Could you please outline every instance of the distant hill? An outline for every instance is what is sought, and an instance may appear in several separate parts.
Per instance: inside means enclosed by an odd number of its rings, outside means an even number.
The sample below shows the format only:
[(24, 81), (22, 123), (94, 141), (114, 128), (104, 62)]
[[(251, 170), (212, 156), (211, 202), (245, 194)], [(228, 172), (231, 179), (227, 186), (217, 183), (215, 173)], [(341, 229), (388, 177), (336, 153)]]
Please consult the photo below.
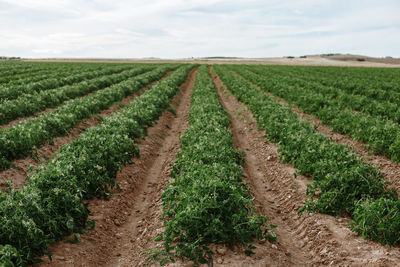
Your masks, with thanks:
[(363, 62), (361, 61), (372, 62), (380, 63), (393, 64), (400, 64), (400, 58), (385, 57), (383, 58), (370, 57), (361, 55), (345, 54), (324, 54), (320, 57), (327, 58), (332, 60), (347, 61), (356, 61)]
[(243, 59), (240, 57), (231, 57), (217, 56), (214, 56), (210, 57), (203, 57), (199, 59)]

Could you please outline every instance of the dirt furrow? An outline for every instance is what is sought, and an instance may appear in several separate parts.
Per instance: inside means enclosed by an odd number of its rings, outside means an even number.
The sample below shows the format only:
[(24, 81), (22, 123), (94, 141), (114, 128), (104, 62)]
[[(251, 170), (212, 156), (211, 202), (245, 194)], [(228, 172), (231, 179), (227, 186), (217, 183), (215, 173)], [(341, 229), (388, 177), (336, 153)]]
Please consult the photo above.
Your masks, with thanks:
[[(14, 160), (11, 168), (0, 172), (0, 190), (5, 190), (8, 186), (6, 181), (11, 180), (13, 183), (12, 187), (18, 189), (26, 183), (25, 179), (29, 172), (31, 166), (35, 167), (39, 165), (52, 157), (60, 148), (63, 144), (71, 143), (74, 139), (78, 138), (79, 134), (91, 127), (98, 125), (105, 118), (127, 105), (140, 94), (154, 85), (157, 81), (153, 82), (140, 90), (138, 94), (133, 94), (125, 98), (99, 113), (89, 118), (84, 119), (72, 128), (67, 136), (54, 137), (51, 143), (49, 142), (35, 151), (32, 151), (32, 155), (21, 159)], [(167, 77), (173, 72), (171, 71), (165, 74), (160, 80)]]
[[(340, 144), (344, 144), (354, 151), (356, 153), (361, 156), (364, 162), (369, 162), (379, 167), (381, 171), (385, 176), (385, 180), (391, 183), (391, 188), (394, 188), (400, 195), (400, 163), (395, 163), (389, 158), (382, 155), (375, 155), (369, 150), (367, 145), (361, 141), (352, 139), (352, 138), (346, 135), (333, 131), (333, 129), (327, 125), (323, 124), (322, 121), (313, 115), (308, 114), (304, 113), (301, 109), (295, 106), (291, 105), (291, 111), (295, 113), (300, 118), (306, 119), (308, 121), (312, 124), (315, 125), (318, 132), (332, 139), (331, 140)], [(247, 80), (246, 81), (270, 97), (278, 101), (282, 104), (288, 104), (285, 100), (268, 92), (263, 91), (260, 87)], [(243, 77), (235, 73), (238, 76)]]
[(165, 111), (156, 124), (148, 129), (148, 136), (143, 140), (137, 140), (140, 151), (140, 158), (132, 159), (133, 163), (124, 166), (115, 181), (120, 186), (120, 190), (115, 190), (109, 201), (99, 199), (95, 199), (88, 202), (88, 207), (91, 211), (90, 218), (96, 221), (96, 228), (81, 236), (79, 244), (73, 244), (62, 242), (53, 244), (50, 249), (54, 256), (51, 263), (44, 256), (45, 262), (41, 265), (62, 266), (142, 266), (147, 260), (147, 250), (163, 244), (157, 244), (153, 241), (156, 236), (162, 233), (163, 229), (162, 218), (161, 196), (162, 190), (169, 178), (172, 163), (179, 148), (179, 137), (187, 127), (187, 122), (190, 105), (190, 97), (196, 74), (197, 68), (190, 72), (188, 78), (172, 101), (176, 115)]
[[(290, 165), (280, 163), (276, 144), (269, 143), (263, 131), (258, 129), (254, 118), (246, 106), (238, 102), (224, 87), (218, 76), (213, 76), (214, 80), (219, 88), (219, 92), (222, 102), (232, 117), (232, 128), (237, 146), (246, 152), (246, 164), (245, 168), (247, 176), (245, 180), (248, 184), (255, 199), (257, 210), (272, 219), (272, 223), (278, 226), (275, 230), (278, 241), (275, 247), (276, 252), (268, 257), (286, 255), (274, 261), (284, 266), (324, 266), (328, 265), (337, 266), (397, 266), (400, 258), (400, 248), (390, 248), (362, 238), (351, 231), (347, 225), (351, 220), (347, 218), (337, 218), (323, 214), (304, 214), (299, 218), (297, 211), (305, 201), (307, 183), (312, 182), (307, 178), (298, 174), (296, 179), (293, 175), (296, 170)], [(248, 265), (251, 266), (274, 266), (265, 261), (265, 255), (261, 260)], [(263, 245), (255, 251), (263, 250), (269, 252)]]

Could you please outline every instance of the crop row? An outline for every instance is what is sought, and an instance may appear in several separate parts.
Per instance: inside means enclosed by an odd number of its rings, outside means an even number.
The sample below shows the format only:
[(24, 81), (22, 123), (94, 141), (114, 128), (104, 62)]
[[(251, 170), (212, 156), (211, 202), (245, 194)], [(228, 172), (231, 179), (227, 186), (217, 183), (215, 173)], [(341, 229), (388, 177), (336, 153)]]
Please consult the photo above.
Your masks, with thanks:
[(212, 243), (228, 244), (232, 247), (236, 244), (248, 245), (247, 253), (250, 254), (254, 247), (250, 244), (253, 238), (263, 239), (261, 238), (275, 239), (274, 234), (270, 232), (271, 226), (267, 224), (269, 219), (261, 215), (254, 215), (254, 209), (252, 199), (247, 186), (242, 180), (243, 152), (234, 147), (232, 135), (228, 128), (229, 120), (225, 111), (219, 101), (218, 96), (206, 66), (204, 65), (199, 68), (191, 99), (191, 106), (189, 116), (189, 128), (180, 139), (181, 151), (174, 162), (170, 180), (163, 192), (162, 196), (164, 216), (165, 232), (163, 237), (166, 251), (170, 254), (163, 261), (186, 257), (197, 263), (207, 263), (209, 255), (213, 255), (208, 246)]
[(92, 79), (82, 81), (72, 85), (68, 85), (50, 90), (46, 90), (29, 94), (24, 94), (16, 99), (11, 100), (0, 103), (0, 124), (4, 124), (16, 119), (26, 117), (48, 108), (55, 107), (67, 100), (82, 96), (112, 85), (133, 76), (155, 68), (155, 66), (144, 66), (140, 67), (134, 68), (116, 74), (104, 75), (100, 73)]
[[(12, 63), (0, 64), (0, 86), (4, 87), (2, 86), (18, 85), (16, 84), (35, 82), (35, 79), (44, 74), (47, 73), (50, 75), (57, 74), (64, 75), (59, 77), (64, 77), (68, 76), (68, 73), (78, 71), (83, 72), (91, 70), (99, 70), (106, 67), (117, 66), (122, 64), (98, 63), (54, 63), (56, 62), (48, 63), (31, 63), (25, 62), (19, 65), (15, 65), (18, 63)], [(1, 65), (6, 66), (5, 70), (1, 70)], [(8, 72), (14, 67), (14, 71)], [(48, 77), (42, 77), (40, 80), (43, 78), (50, 78)]]
[(39, 147), (47, 141), (51, 141), (54, 137), (67, 134), (72, 127), (81, 120), (99, 112), (103, 109), (107, 108), (115, 102), (131, 94), (138, 92), (140, 88), (154, 81), (159, 79), (168, 71), (175, 68), (177, 66), (171, 65), (160, 67), (150, 72), (130, 78), (124, 81), (85, 97), (71, 100), (51, 112), (43, 114), (38, 117), (23, 121), (7, 129), (0, 131), (0, 167), (3, 169), (9, 167), (11, 161), (27, 154), (32, 149)]
[(270, 92), (301, 108), (304, 112), (312, 114), (321, 119), (323, 123), (329, 125), (334, 131), (346, 134), (357, 140), (361, 140), (366, 143), (373, 149), (374, 153), (388, 155), (393, 161), (400, 162), (400, 125), (396, 122), (381, 117), (368, 115), (361, 113), (354, 112), (351, 110), (345, 109), (341, 106), (333, 99), (329, 99), (320, 93), (307, 90), (301, 86), (285, 83), (283, 80), (268, 74), (261, 75), (248, 71), (235, 68), (235, 71), (253, 83), (257, 85), (263, 90)]
[(5, 87), (11, 87), (20, 86), (23, 84), (27, 84), (36, 82), (50, 78), (64, 78), (70, 75), (74, 75), (80, 73), (90, 70), (95, 71), (101, 70), (105, 66), (97, 65), (93, 66), (81, 65), (60, 65), (58, 66), (56, 65), (51, 68), (44, 69), (42, 70), (38, 70), (34, 72), (30, 72), (14, 76), (8, 83), (4, 83), (0, 84), (0, 86)]
[[(304, 211), (327, 213), (333, 215), (348, 214), (356, 220), (352, 229), (362, 233), (366, 229), (374, 228), (374, 233), (382, 230), (373, 225), (369, 225), (370, 221), (360, 219), (368, 212), (360, 203), (376, 203), (373, 201), (383, 199), (390, 203), (398, 201), (396, 191), (387, 189), (388, 183), (384, 181), (384, 177), (377, 168), (371, 164), (365, 163), (346, 146), (335, 143), (328, 138), (316, 132), (313, 126), (307, 121), (299, 118), (291, 111), (289, 106), (281, 104), (277, 101), (272, 99), (241, 78), (217, 65), (215, 69), (226, 86), (239, 100), (247, 105), (254, 115), (260, 128), (265, 129), (265, 133), (272, 142), (279, 143), (279, 151), (282, 162), (291, 164), (299, 170), (301, 174), (313, 177), (313, 183), (307, 187), (307, 200), (300, 213)], [(399, 231), (391, 233), (391, 237), (400, 238)], [(379, 236), (380, 241), (389, 243), (387, 238)], [(390, 221), (388, 216), (385, 220), (398, 225), (399, 221)]]
[[(377, 91), (379, 89), (374, 89), (374, 92), (367, 94), (367, 90), (361, 91), (366, 94), (353, 94), (344, 90), (332, 86), (324, 85), (322, 83), (313, 80), (313, 75), (307, 75), (306, 73), (286, 70), (287, 71), (277, 72), (272, 75), (267, 69), (261, 68), (253, 68), (250, 69), (257, 73), (264, 76), (267, 72), (269, 77), (272, 77), (277, 80), (282, 84), (286, 84), (290, 86), (296, 86), (301, 87), (302, 90), (315, 94), (319, 94), (330, 103), (339, 107), (357, 111), (374, 116), (381, 116), (400, 124), (400, 93), (389, 92), (382, 90), (385, 94), (380, 97)], [(388, 101), (391, 96), (394, 100), (392, 102)]]
[(341, 73), (335, 79), (330, 76), (329, 83), (335, 85), (340, 88), (359, 91), (375, 89), (387, 91), (392, 92), (400, 92), (400, 72), (398, 68), (382, 69), (384, 68), (377, 68), (365, 70), (363, 68), (359, 69), (350, 69), (350, 71), (344, 70), (342, 69)]
[(292, 74), (297, 77), (302, 76), (307, 78), (307, 80), (317, 82), (323, 85), (337, 88), (351, 94), (368, 96), (380, 100), (396, 100), (391, 94), (397, 95), (400, 93), (398, 85), (400, 81), (399, 75), (400, 73), (398, 69), (366, 68), (321, 67), (298, 66), (294, 67), (288, 66), (266, 66), (265, 69), (276, 71), (280, 73)]
[(83, 72), (75, 72), (72, 68), (70, 71), (74, 75), (69, 75), (66, 73), (62, 73), (62, 77), (57, 77), (57, 73), (55, 77), (51, 76), (50, 78), (38, 82), (28, 83), (23, 84), (10, 87), (6, 86), (0, 86), (0, 99), (2, 104), (4, 101), (16, 99), (25, 94), (33, 94), (45, 90), (56, 88), (63, 86), (68, 85), (87, 80), (104, 75), (122, 72), (123, 71), (133, 67), (124, 65), (123, 66), (111, 67), (106, 67), (105, 69), (97, 70), (91, 70)]
[[(24, 73), (7, 76), (0, 77), (0, 86), (3, 87), (7, 87), (14, 86), (25, 83), (35, 82), (37, 77), (45, 76), (47, 74), (58, 73), (62, 71), (65, 71), (67, 69), (56, 68), (58, 67), (53, 67), (52, 69), (48, 68), (43, 69), (37, 68), (39, 69), (30, 70)], [(83, 70), (83, 66), (79, 69)], [(38, 81), (41, 79), (37, 80)]]
[(31, 64), (18, 64), (14, 62), (0, 62), (0, 82), (2, 83), (11, 81), (15, 79), (18, 79), (20, 75), (23, 75), (43, 70), (47, 70), (51, 68), (50, 66), (37, 65), (35, 66)]
[[(400, 103), (400, 90), (395, 89), (400, 79), (397, 83), (385, 84), (388, 79), (387, 75), (378, 81), (372, 84), (368, 80), (368, 75), (367, 73), (357, 79), (357, 78), (353, 76), (343, 77), (344, 73), (344, 70), (340, 68), (337, 73), (333, 73), (329, 75), (318, 72), (312, 72), (309, 70), (304, 68), (300, 69), (297, 68), (293, 69), (286, 68), (281, 70), (281, 74), (285, 73), (286, 75), (290, 73), (291, 76), (307, 80), (309, 82), (315, 82), (323, 86), (333, 87), (334, 88), (348, 94), (353, 95), (363, 96), (369, 99), (379, 102)], [(373, 76), (378, 71), (374, 70)], [(321, 68), (316, 69), (320, 70)]]
[[(354, 94), (339, 88), (323, 84), (319, 81), (315, 81), (315, 77), (302, 72), (290, 71), (287, 68), (286, 71), (279, 72), (272, 75), (267, 69), (255, 68), (250, 68), (255, 72), (261, 75), (268, 73), (269, 78), (272, 76), (281, 83), (300, 87), (304, 90), (313, 94), (319, 94), (331, 103), (336, 105), (341, 108), (346, 108), (374, 116), (381, 116), (400, 124), (400, 93), (397, 93), (381, 90), (384, 94), (378, 94), (378, 89), (374, 89), (374, 92), (367, 93), (367, 90), (360, 91), (364, 94)], [(388, 101), (392, 96), (393, 98), (392, 102)]]
[(400, 72), (398, 68), (354, 68), (322, 67), (308, 68), (304, 67), (304, 70), (312, 71), (319, 80), (325, 84), (350, 91), (356, 93), (366, 91), (381, 90), (391, 92), (400, 92)]
[(116, 174), (134, 155), (139, 156), (139, 151), (134, 139), (144, 136), (148, 127), (154, 122), (169, 105), (171, 98), (178, 91), (178, 87), (185, 79), (192, 66), (184, 65), (167, 78), (154, 86), (132, 102), (129, 106), (110, 116), (97, 126), (89, 129), (80, 135), (78, 139), (69, 144), (63, 146), (58, 154), (45, 166), (40, 167), (28, 177), (29, 184), (18, 191), (12, 190), (8, 193), (0, 192), (0, 217), (2, 221), (0, 225), (0, 265), (4, 265), (10, 262), (21, 265), (30, 262), (44, 253), (50, 254), (47, 250), (49, 244), (60, 239), (64, 236), (74, 233), (84, 231), (88, 223), (88, 210), (82, 200), (94, 197), (109, 196), (110, 189), (114, 187)]

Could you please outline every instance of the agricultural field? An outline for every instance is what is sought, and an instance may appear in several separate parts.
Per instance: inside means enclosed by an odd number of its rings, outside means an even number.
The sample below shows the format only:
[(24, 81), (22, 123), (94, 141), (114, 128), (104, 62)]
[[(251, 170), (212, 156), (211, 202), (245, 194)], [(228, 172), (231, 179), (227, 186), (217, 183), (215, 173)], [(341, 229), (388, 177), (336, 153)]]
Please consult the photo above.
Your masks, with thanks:
[(225, 64), (167, 63), (13, 62), (0, 62), (0, 266), (183, 266), (399, 266), (400, 252), (400, 102), (400, 68), (385, 68)]

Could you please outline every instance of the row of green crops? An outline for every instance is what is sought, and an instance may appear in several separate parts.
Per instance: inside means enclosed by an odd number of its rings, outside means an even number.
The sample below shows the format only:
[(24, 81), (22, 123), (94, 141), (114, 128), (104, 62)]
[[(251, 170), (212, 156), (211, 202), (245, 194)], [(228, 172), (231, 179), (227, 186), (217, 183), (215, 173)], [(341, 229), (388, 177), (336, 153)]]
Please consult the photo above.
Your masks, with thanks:
[(135, 138), (143, 137), (146, 133), (146, 129), (167, 109), (172, 98), (178, 90), (178, 86), (184, 82), (188, 73), (194, 66), (186, 65), (179, 68), (167, 78), (159, 82), (136, 99), (127, 107), (105, 119), (97, 126), (89, 129), (80, 135), (78, 139), (62, 147), (57, 155), (45, 166), (40, 167), (28, 177), (29, 184), (20, 190), (12, 190), (8, 193), (0, 192), (0, 216), (1, 220), (0, 229), (0, 265), (6, 265), (8, 261), (19, 266), (33, 261), (36, 257), (46, 253), (49, 244), (69, 234), (84, 231), (87, 225), (88, 211), (82, 200), (94, 197), (108, 196), (111, 188), (115, 185), (115, 177), (117, 173), (126, 162), (139, 153)]
[[(110, 106), (115, 102), (120, 100), (129, 95), (138, 92), (140, 88), (152, 82), (161, 78), (166, 72), (176, 68), (176, 65), (166, 65), (144, 74), (133, 77), (105, 89), (96, 92), (88, 96), (71, 100), (49, 113), (45, 113), (40, 116), (19, 123), (7, 129), (0, 130), (0, 169), (4, 169), (10, 166), (11, 160), (27, 155), (31, 149), (38, 148), (47, 141), (51, 141), (54, 137), (68, 134), (69, 130), (77, 123), (83, 119), (91, 116)], [(145, 71), (142, 68), (139, 73)]]
[(52, 75), (47, 79), (36, 82), (30, 83), (24, 83), (19, 85), (11, 86), (4, 85), (0, 87), (0, 97), (1, 103), (17, 98), (25, 94), (34, 94), (46, 90), (61, 87), (67, 85), (75, 84), (75, 83), (87, 80), (109, 74), (119, 73), (125, 70), (132, 68), (132, 65), (124, 65), (120, 66), (116, 66), (106, 67), (100, 70), (78, 71), (74, 69), (70, 69), (70, 74), (65, 73)]
[(25, 73), (18, 74), (8, 77), (4, 77), (0, 78), (0, 85), (2, 88), (7, 87), (12, 87), (20, 85), (25, 84), (36, 82), (47, 79), (51, 76), (52, 77), (63, 78), (69, 75), (72, 75), (77, 73), (86, 71), (91, 70), (99, 70), (105, 67), (100, 65), (89, 66), (85, 65), (78, 65), (70, 64), (68, 65), (55, 65), (51, 67), (43, 68), (35, 68), (30, 70)]
[(39, 64), (25, 63), (13, 61), (11, 62), (0, 62), (0, 84), (5, 83), (7, 83), (11, 81), (19, 79), (21, 77), (26, 77), (27, 73), (29, 76), (29, 74), (33, 75), (37, 72), (45, 70), (49, 70), (53, 67), (52, 66), (48, 64)]
[[(0, 62), (0, 88), (5, 87), (30, 83), (32, 83), (52, 77), (65, 78), (72, 75), (92, 70), (93, 71), (99, 70), (110, 67), (120, 67), (124, 65), (128, 66), (128, 64), (113, 63), (94, 63), (60, 62)], [(132, 66), (137, 64), (129, 64)]]
[(309, 69), (304, 67), (300, 69), (292, 69), (286, 68), (281, 71), (293, 76), (307, 80), (307, 81), (317, 83), (323, 86), (332, 87), (344, 93), (352, 95), (362, 96), (378, 101), (396, 103), (400, 103), (400, 90), (396, 89), (400, 81), (398, 78), (393, 82), (388, 83), (391, 74), (394, 75), (397, 73), (398, 77), (400, 73), (397, 69), (389, 69), (385, 71), (385, 75), (376, 81), (371, 83), (369, 79), (372, 75), (373, 78), (380, 70), (374, 69), (372, 73), (368, 72), (362, 73), (358, 77), (353, 75), (349, 76), (348, 72), (352, 73), (352, 68), (335, 68), (336, 72), (326, 73), (323, 72), (324, 68)]
[(24, 94), (16, 99), (7, 101), (0, 103), (0, 123), (3, 124), (7, 123), (15, 119), (29, 116), (45, 109), (57, 106), (67, 100), (76, 98), (112, 85), (113, 84), (118, 83), (131, 77), (145, 72), (155, 68), (157, 66), (153, 65), (154, 66), (146, 66), (134, 68), (115, 74), (110, 74), (108, 75), (99, 71), (95, 78), (87, 80), (71, 85), (69, 85), (53, 89), (41, 91), (33, 94)]
[(316, 132), (308, 121), (300, 119), (292, 112), (288, 106), (280, 104), (239, 77), (219, 66), (214, 68), (226, 86), (239, 100), (247, 105), (255, 116), (258, 125), (265, 130), (267, 136), (273, 142), (279, 143), (279, 152), (283, 162), (290, 163), (299, 170), (301, 174), (313, 177), (313, 183), (307, 187), (307, 200), (301, 211), (319, 212), (334, 215), (347, 214), (353, 217), (354, 221), (352, 229), (363, 235), (388, 244), (398, 244), (400, 239), (400, 221), (396, 219), (400, 213), (397, 192), (389, 190), (383, 176), (375, 166), (361, 161), (359, 157), (352, 152), (345, 146), (332, 142), (326, 137)]
[(318, 67), (312, 71), (316, 74), (314, 77), (323, 84), (333, 86), (345, 90), (354, 94), (359, 94), (368, 95), (372, 97), (379, 96), (390, 96), (390, 94), (395, 92), (400, 93), (400, 69), (396, 68), (337, 68), (339, 67), (325, 68)]
[(332, 127), (334, 131), (346, 134), (357, 140), (361, 140), (369, 145), (374, 153), (388, 155), (393, 161), (400, 162), (400, 125), (396, 122), (380, 117), (372, 116), (361, 113), (356, 113), (343, 107), (334, 99), (327, 98), (319, 92), (307, 90), (303, 87), (295, 84), (286, 83), (284, 80), (267, 73), (261, 75), (248, 71), (235, 68), (235, 72), (240, 74), (244, 77), (264, 90), (280, 97), (288, 101), (288, 102), (301, 108), (304, 112), (312, 114), (321, 119), (323, 123)]
[[(310, 94), (321, 96), (332, 105), (336, 105), (343, 109), (355, 110), (369, 115), (381, 117), (394, 121), (396, 123), (400, 123), (400, 93), (398, 93), (381, 90), (385, 95), (378, 94), (376, 89), (372, 92), (368, 93), (365, 91), (362, 92), (369, 95), (358, 94), (354, 94), (339, 88), (322, 84), (318, 81), (314, 81), (315, 78), (313, 74), (308, 74), (297, 71), (288, 71), (291, 69), (286, 69), (281, 72), (275, 73), (272, 76), (267, 69), (253, 67), (252, 70), (257, 73), (263, 76), (268, 73), (268, 76), (278, 80), (282, 84), (286, 84), (290, 86), (297, 86)], [(392, 102), (387, 99), (391, 97), (397, 100)], [(382, 99), (378, 99), (380, 95)]]
[(225, 111), (219, 101), (218, 96), (206, 66), (204, 65), (199, 68), (191, 99), (191, 106), (189, 116), (189, 128), (180, 139), (181, 149), (174, 164), (169, 183), (165, 188), (162, 195), (165, 228), (164, 241), (165, 248), (169, 256), (162, 261), (172, 260), (176, 257), (182, 258), (187, 257), (197, 263), (206, 263), (209, 256), (213, 254), (208, 247), (211, 243), (228, 244), (232, 247), (236, 244), (248, 245), (247, 253), (250, 254), (254, 246), (249, 245), (254, 238), (275, 240), (275, 235), (271, 230), (272, 226), (267, 223), (269, 219), (261, 215), (254, 215), (254, 209), (252, 199), (247, 186), (242, 180), (243, 153), (234, 147), (232, 133), (228, 130), (229, 120)]
[(337, 88), (338, 89), (349, 94), (364, 96), (378, 100), (399, 102), (398, 96), (400, 92), (399, 82), (400, 82), (399, 76), (400, 72), (399, 69), (366, 68), (344, 67), (322, 67), (316, 66), (312, 67), (308, 66), (247, 66), (245, 67), (254, 70), (261, 69), (270, 74), (274, 73), (278, 75), (285, 73), (286, 75), (306, 80), (310, 82), (316, 82), (320, 85)]

